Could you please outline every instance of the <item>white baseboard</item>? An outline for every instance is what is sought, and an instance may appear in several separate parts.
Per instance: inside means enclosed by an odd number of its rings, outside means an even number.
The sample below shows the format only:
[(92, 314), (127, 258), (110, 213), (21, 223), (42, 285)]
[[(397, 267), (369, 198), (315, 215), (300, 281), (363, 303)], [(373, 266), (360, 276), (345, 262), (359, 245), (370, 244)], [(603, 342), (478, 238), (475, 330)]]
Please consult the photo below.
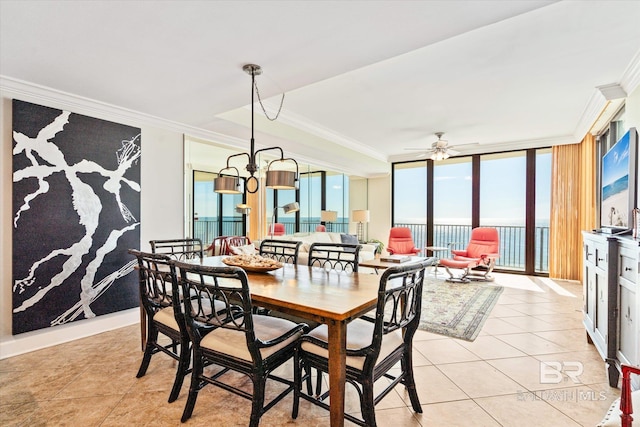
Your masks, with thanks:
[(0, 345), (0, 359), (4, 359), (48, 347), (72, 341), (115, 329), (134, 324), (139, 323), (140, 319), (140, 312), (138, 308), (128, 310), (96, 317), (92, 319), (82, 320), (65, 325), (57, 326), (45, 329), (12, 336), (6, 336), (1, 338)]

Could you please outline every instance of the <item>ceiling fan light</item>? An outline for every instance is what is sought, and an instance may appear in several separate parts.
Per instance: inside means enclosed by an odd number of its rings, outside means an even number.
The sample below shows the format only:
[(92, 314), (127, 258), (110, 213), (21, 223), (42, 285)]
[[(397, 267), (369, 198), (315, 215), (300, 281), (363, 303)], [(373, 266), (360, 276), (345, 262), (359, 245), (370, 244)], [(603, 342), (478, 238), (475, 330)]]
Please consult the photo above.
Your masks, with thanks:
[(440, 161), (448, 158), (449, 154), (444, 150), (440, 149), (436, 149), (431, 155), (431, 160), (436, 161)]

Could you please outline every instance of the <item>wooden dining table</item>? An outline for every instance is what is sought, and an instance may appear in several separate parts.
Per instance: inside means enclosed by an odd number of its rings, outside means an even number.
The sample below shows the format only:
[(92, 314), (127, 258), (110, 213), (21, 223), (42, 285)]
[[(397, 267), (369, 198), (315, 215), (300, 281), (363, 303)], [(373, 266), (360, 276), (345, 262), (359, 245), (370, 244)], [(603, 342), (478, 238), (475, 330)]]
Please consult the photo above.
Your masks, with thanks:
[[(346, 376), (346, 329), (349, 322), (375, 307), (377, 300), (377, 293), (379, 285), (379, 277), (374, 274), (327, 271), (321, 268), (302, 265), (285, 264), (281, 269), (259, 273), (247, 271), (252, 301), (255, 305), (279, 311), (328, 325), (330, 405), (330, 423), (332, 427), (344, 426), (344, 408)], [(206, 257), (199, 262), (207, 266), (226, 266), (222, 261), (222, 257)]]

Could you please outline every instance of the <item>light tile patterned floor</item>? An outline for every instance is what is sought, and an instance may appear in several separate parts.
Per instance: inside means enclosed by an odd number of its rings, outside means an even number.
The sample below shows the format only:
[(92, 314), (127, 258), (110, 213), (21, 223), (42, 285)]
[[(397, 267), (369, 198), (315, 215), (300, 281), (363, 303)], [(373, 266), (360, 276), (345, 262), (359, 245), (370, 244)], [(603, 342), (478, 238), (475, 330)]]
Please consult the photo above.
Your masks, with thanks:
[[(505, 290), (478, 338), (473, 343), (419, 331), (415, 339), (414, 359), (418, 390), (423, 409), (422, 415), (413, 413), (406, 393), (400, 385), (377, 406), (376, 414), (379, 426), (593, 426), (599, 422), (611, 402), (619, 396), (619, 389), (608, 387), (605, 365), (593, 346), (586, 343), (585, 331), (581, 325), (582, 289), (580, 284), (532, 277), (496, 274), (496, 283), (505, 286)], [(144, 425), (178, 426), (188, 390), (188, 378), (178, 400), (171, 404), (166, 403), (176, 367), (173, 361), (162, 355), (154, 356), (146, 376), (140, 379), (135, 378), (141, 357), (138, 325), (121, 329), (0, 361), (0, 426), (66, 425), (101, 426)], [(248, 424), (250, 409), (247, 401), (225, 391), (210, 386), (201, 391), (192, 417), (184, 426), (242, 426)], [(298, 425), (308, 427), (329, 425), (327, 412), (302, 400), (298, 420), (290, 418), (292, 400), (289, 396), (262, 417), (261, 426)], [(347, 387), (346, 411), (358, 411), (357, 394)], [(566, 366), (559, 383), (547, 367)], [(280, 374), (291, 375), (289, 366)], [(581, 369), (576, 382), (572, 377)]]

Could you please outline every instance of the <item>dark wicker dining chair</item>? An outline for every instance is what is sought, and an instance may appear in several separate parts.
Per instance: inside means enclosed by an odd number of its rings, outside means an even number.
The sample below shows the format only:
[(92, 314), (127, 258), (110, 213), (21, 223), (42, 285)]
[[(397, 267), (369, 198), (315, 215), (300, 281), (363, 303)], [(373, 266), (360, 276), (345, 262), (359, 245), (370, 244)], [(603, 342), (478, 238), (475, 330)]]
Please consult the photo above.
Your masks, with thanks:
[[(372, 427), (376, 426), (375, 405), (398, 384), (405, 384), (413, 408), (418, 414), (422, 412), (414, 380), (412, 361), (412, 341), (420, 320), (423, 284), (426, 268), (435, 262), (434, 257), (421, 262), (404, 264), (388, 268), (381, 276), (374, 318), (363, 316), (347, 324), (346, 381), (356, 387), (360, 398), (362, 420), (345, 413), (345, 418), (359, 425)], [(294, 407), (293, 418), (297, 418), (297, 411), (300, 397), (328, 410), (330, 406), (323, 401), (329, 393), (321, 394), (321, 380), (319, 376), (315, 397), (311, 393), (311, 368), (328, 373), (328, 325), (322, 325), (302, 337), (296, 354), (295, 371)], [(374, 382), (384, 377), (390, 380), (390, 384), (374, 397)], [(300, 361), (304, 369), (307, 382), (307, 395), (301, 389), (303, 378)], [(400, 371), (396, 376), (389, 373), (400, 361)]]
[(259, 254), (264, 257), (270, 258), (283, 263), (293, 264), (297, 264), (299, 250), (302, 243), (301, 241), (292, 241), (272, 239), (266, 239), (261, 242), (259, 250)]
[(312, 267), (320, 267), (326, 270), (333, 270), (349, 272), (357, 272), (359, 263), (359, 253), (361, 246), (357, 244), (335, 243), (316, 243), (310, 245), (308, 259), (308, 265)]
[(153, 253), (157, 253), (164, 254), (175, 260), (181, 261), (198, 258), (202, 259), (204, 256), (204, 249), (201, 239), (197, 238), (184, 238), (182, 239), (156, 240), (152, 240), (149, 242)]
[[(146, 341), (143, 358), (136, 377), (139, 378), (145, 375), (153, 355), (163, 352), (178, 362), (174, 381), (168, 402), (177, 400), (184, 378), (190, 371), (189, 367), (191, 354), (190, 341), (183, 318), (181, 314), (180, 299), (175, 278), (175, 269), (170, 264), (171, 260), (168, 255), (160, 254), (146, 253), (131, 249), (128, 252), (136, 257), (138, 262), (139, 284), (141, 304), (146, 314)], [(160, 332), (172, 341), (166, 345), (159, 343), (158, 338)]]
[[(299, 324), (280, 318), (253, 314), (247, 276), (244, 270), (238, 267), (213, 267), (176, 262), (175, 266), (179, 271), (179, 281), (183, 295), (192, 295), (196, 298), (184, 299), (183, 310), (189, 335), (192, 341), (194, 358), (190, 389), (181, 420), (186, 422), (193, 413), (199, 390), (208, 384), (212, 384), (252, 401), (252, 409), (249, 426), (257, 427), (262, 415), (293, 390), (293, 381), (273, 375), (274, 370), (294, 357), (295, 350), (299, 338), (307, 329), (307, 325)], [(221, 376), (230, 370), (246, 375), (253, 382), (253, 394), (221, 380)], [(265, 384), (268, 379), (282, 383), (288, 386), (265, 406)], [(210, 313), (202, 308), (219, 303), (226, 304), (225, 312)], [(215, 372), (205, 372), (203, 367), (212, 363), (223, 369)]]

